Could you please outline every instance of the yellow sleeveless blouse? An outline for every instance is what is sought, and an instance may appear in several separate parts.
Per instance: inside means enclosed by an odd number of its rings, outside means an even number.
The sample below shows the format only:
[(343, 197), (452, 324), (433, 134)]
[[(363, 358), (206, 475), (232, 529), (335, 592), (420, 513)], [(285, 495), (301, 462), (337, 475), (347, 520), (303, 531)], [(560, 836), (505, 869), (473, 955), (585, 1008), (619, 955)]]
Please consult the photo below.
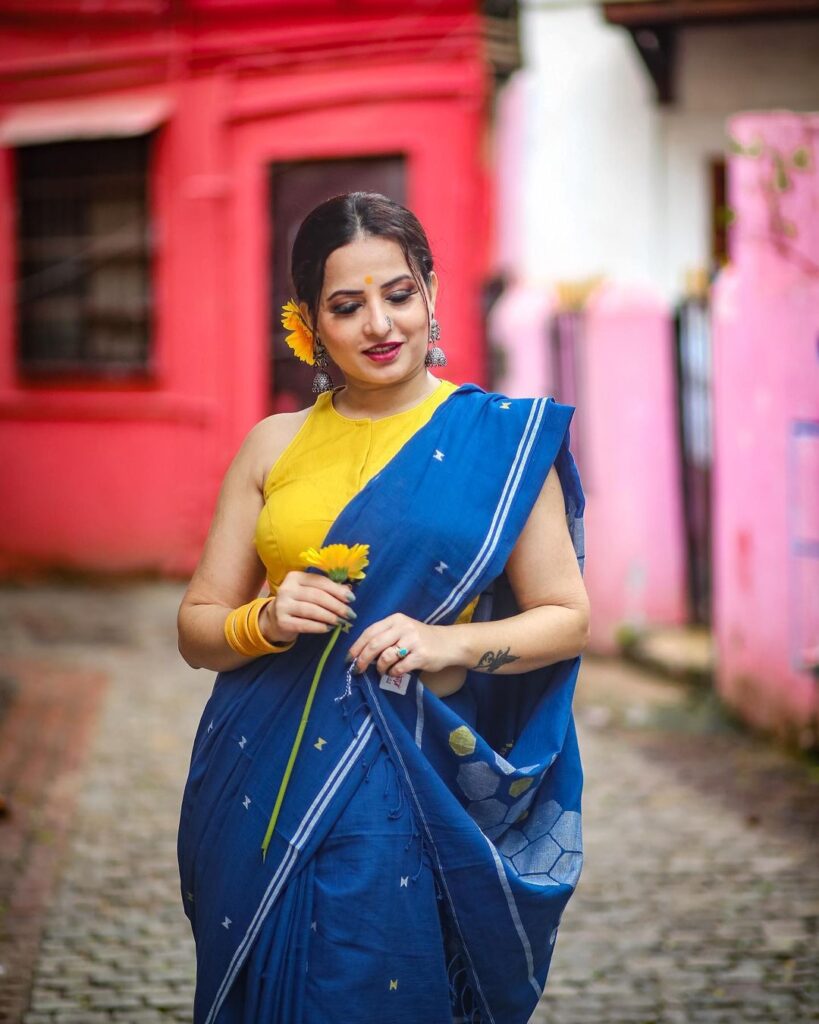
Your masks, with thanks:
[[(254, 545), (265, 567), (270, 591), (274, 594), (288, 571), (305, 569), (298, 555), (309, 546), (318, 548), (341, 510), (398, 451), (415, 432), (428, 422), (435, 410), (459, 385), (441, 379), (436, 390), (412, 408), (380, 419), (352, 419), (342, 415), (333, 407), (332, 396), (339, 388), (319, 394), (304, 422), (269, 471), (263, 487), (264, 504), (256, 523)], [(469, 622), (477, 602), (476, 598), (462, 610), (456, 621)]]

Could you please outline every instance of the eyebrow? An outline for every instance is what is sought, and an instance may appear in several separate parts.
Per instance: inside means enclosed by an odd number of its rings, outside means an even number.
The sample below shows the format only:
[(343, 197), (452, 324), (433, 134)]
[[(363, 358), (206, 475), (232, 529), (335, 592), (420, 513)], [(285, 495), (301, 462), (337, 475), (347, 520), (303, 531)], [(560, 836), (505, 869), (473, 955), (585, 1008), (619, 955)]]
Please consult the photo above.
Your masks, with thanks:
[[(353, 296), (363, 294), (363, 290), (335, 290), (327, 299), (328, 302), (337, 296), (346, 295)], [(383, 288), (387, 288), (405, 279), (412, 279), (410, 274), (404, 273), (395, 278), (392, 279), (381, 286)]]

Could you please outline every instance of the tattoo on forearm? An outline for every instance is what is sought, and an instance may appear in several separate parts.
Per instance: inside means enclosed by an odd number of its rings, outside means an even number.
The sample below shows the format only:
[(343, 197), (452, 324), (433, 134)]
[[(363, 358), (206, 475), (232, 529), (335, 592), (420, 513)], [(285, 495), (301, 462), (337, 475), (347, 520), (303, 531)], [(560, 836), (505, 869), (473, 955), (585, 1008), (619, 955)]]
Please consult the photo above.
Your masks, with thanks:
[(489, 651), (485, 652), (480, 658), (476, 666), (476, 670), (492, 673), (502, 666), (520, 659), (519, 656), (509, 654), (511, 648), (507, 647), (505, 651), (499, 649), (497, 652)]

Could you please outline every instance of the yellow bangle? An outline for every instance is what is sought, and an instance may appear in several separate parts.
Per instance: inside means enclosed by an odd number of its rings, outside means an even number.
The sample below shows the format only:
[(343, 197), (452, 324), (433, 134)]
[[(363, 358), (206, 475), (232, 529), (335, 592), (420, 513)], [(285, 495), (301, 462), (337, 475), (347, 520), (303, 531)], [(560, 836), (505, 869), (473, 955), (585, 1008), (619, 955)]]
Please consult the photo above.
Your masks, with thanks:
[(225, 622), (225, 636), (229, 645), (238, 653), (242, 654), (247, 657), (254, 657), (255, 653), (252, 647), (245, 638), (240, 628), (240, 622), (246, 611), (243, 607), (239, 607), (231, 612)]
[(263, 648), (269, 652), (280, 652), (292, 646), (295, 641), (286, 642), (282, 644), (271, 643), (262, 633), (259, 624), (260, 613), (265, 606), (275, 599), (272, 595), (268, 597), (251, 602), (251, 607), (247, 616), (247, 630), (254, 648)]
[(271, 644), (263, 635), (259, 626), (259, 616), (263, 607), (275, 598), (272, 595), (264, 598), (258, 598), (231, 611), (226, 618), (224, 626), (224, 635), (229, 646), (238, 653), (248, 657), (256, 657), (272, 653), (283, 653), (293, 646), (295, 640), (282, 644)]

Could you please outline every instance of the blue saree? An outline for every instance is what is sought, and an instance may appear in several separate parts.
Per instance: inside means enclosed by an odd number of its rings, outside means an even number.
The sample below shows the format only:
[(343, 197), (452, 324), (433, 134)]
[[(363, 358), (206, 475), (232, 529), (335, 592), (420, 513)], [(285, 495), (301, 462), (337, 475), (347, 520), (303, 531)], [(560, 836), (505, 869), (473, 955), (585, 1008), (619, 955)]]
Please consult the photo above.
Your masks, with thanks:
[(218, 675), (196, 734), (181, 810), (178, 849), (183, 903), (196, 939), (195, 1024), (450, 1024), (455, 1021), (526, 1024), (543, 991), (563, 910), (574, 890), (582, 867), (581, 809), (582, 769), (571, 709), (580, 658), (517, 674), (491, 675), (470, 670), (460, 691), (439, 699), (412, 672), (397, 686), (373, 668), (353, 676), (343, 660), (349, 645), (367, 625), (397, 611), (432, 624), (451, 624), (465, 603), (480, 595), (473, 621), (505, 618), (520, 611), (503, 569), (553, 464), (564, 491), (568, 529), (582, 570), (584, 497), (568, 444), (572, 408), (547, 399), (508, 399), (467, 383), (453, 392), (389, 462), (342, 510), (323, 543), (370, 544), (367, 577), (356, 585), (356, 623), (333, 649), (325, 667), (265, 862), (260, 848), (316, 664), (328, 637), (303, 634), (291, 649)]

